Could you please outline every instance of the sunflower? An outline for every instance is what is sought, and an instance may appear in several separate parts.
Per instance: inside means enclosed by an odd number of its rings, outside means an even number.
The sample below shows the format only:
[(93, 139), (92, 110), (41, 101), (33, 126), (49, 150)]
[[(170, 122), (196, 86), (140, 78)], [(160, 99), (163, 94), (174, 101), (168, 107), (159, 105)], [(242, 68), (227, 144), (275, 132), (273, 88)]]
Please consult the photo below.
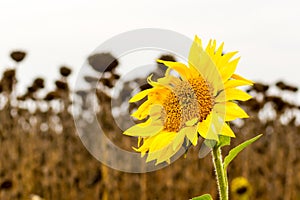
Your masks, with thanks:
[(233, 179), (231, 183), (231, 192), (234, 199), (244, 200), (248, 200), (250, 197), (252, 192), (252, 188), (249, 182), (246, 178), (242, 177), (238, 177), (234, 179)]
[(147, 163), (156, 159), (156, 165), (165, 161), (170, 162), (170, 158), (177, 153), (183, 145), (197, 145), (198, 139), (200, 137), (211, 140), (218, 141), (220, 135), (235, 137), (234, 133), (229, 126), (227, 122), (240, 118), (246, 118), (249, 116), (236, 104), (235, 100), (246, 101), (252, 96), (235, 87), (246, 85), (252, 85), (252, 81), (246, 79), (234, 73), (240, 58), (233, 59), (237, 52), (223, 53), (223, 42), (217, 49), (215, 40), (209, 42), (205, 50), (203, 49), (201, 40), (195, 35), (195, 39), (190, 49), (188, 61), (188, 65), (178, 62), (158, 60), (158, 62), (163, 64), (168, 67), (164, 77), (160, 78), (156, 81), (151, 80), (151, 76), (147, 79), (152, 88), (140, 92), (131, 98), (128, 102), (132, 103), (147, 98), (131, 116), (139, 120), (145, 120), (145, 122), (136, 124), (125, 131), (125, 135), (138, 137), (138, 148), (133, 148), (143, 156), (147, 153)]

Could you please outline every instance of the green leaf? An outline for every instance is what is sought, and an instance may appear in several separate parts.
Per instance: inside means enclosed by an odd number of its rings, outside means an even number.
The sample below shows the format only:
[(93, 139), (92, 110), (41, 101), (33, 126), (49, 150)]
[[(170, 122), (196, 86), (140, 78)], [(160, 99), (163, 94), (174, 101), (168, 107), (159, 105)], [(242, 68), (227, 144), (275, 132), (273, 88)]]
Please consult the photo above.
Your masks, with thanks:
[(227, 136), (219, 135), (219, 141), (217, 145), (219, 146), (217, 147), (221, 147), (230, 145), (231, 137)]
[(196, 197), (195, 197), (190, 200), (213, 200), (210, 194), (206, 194)]
[(224, 162), (224, 169), (226, 172), (226, 169), (229, 164), (238, 154), (240, 152), (249, 145), (254, 142), (262, 136), (262, 134), (261, 134), (257, 136), (244, 142), (231, 150), (230, 150), (229, 154), (225, 157)]

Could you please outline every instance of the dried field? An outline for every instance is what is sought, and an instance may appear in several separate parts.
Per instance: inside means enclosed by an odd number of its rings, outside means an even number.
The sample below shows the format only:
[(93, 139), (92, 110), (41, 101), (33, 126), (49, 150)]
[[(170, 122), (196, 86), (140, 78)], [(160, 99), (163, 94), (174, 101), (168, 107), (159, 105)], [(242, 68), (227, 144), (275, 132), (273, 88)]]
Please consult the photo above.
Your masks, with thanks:
[[(60, 69), (61, 78), (55, 82), (56, 88), (53, 92), (44, 87), (44, 80), (40, 78), (35, 79), (25, 95), (16, 95), (15, 88), (17, 81), (14, 74), (17, 67), (5, 71), (2, 75), (0, 86), (0, 200), (21, 199), (33, 199), (35, 194), (46, 200), (95, 199), (165, 200), (186, 199), (205, 193), (210, 193), (217, 199), (215, 180), (210, 155), (200, 160), (198, 154), (199, 147), (190, 149), (186, 158), (182, 157), (171, 165), (158, 171), (142, 174), (125, 173), (108, 168), (96, 160), (84, 147), (77, 134), (73, 118), (70, 112), (70, 105), (77, 103), (85, 111), (90, 111), (88, 101), (92, 91), (71, 91), (68, 82), (68, 76), (71, 72), (66, 66)], [(299, 106), (282, 98), (286, 95), (296, 98), (297, 88), (280, 82), (269, 86), (258, 83), (248, 90), (255, 98), (243, 104), (251, 118), (232, 124), (236, 133), (236, 138), (232, 140), (231, 147), (260, 133), (264, 134), (262, 138), (244, 151), (237, 157), (229, 168), (228, 174), (231, 182), (235, 177), (243, 176), (247, 178), (252, 186), (252, 193), (250, 199), (266, 199), (281, 200), (300, 199), (300, 129), (296, 117), (299, 113)], [(121, 131), (114, 122), (111, 110), (111, 97), (105, 92), (113, 87), (119, 76), (115, 71), (118, 62), (114, 61), (104, 73), (101, 66), (106, 65), (100, 62), (111, 59), (108, 54), (100, 54), (89, 58), (89, 63), (95, 71), (95, 77), (86, 77), (86, 81), (92, 86), (101, 72), (108, 75), (101, 79), (96, 94), (100, 106), (97, 115), (102, 126), (111, 140), (126, 149), (136, 145), (136, 141), (131, 138), (123, 136)], [(132, 84), (126, 83), (121, 94), (126, 97), (130, 94)], [(22, 61), (20, 53), (11, 55), (17, 64)], [(281, 96), (275, 96), (269, 93), (270, 88), (280, 91)], [(79, 103), (69, 97), (76, 92)], [(163, 66), (158, 66), (157, 75), (161, 73)], [(131, 80), (141, 85), (142, 80)], [(47, 95), (41, 96), (41, 91), (47, 91)], [(224, 156), (229, 149), (224, 147)], [(148, 88), (144, 84), (142, 89)]]

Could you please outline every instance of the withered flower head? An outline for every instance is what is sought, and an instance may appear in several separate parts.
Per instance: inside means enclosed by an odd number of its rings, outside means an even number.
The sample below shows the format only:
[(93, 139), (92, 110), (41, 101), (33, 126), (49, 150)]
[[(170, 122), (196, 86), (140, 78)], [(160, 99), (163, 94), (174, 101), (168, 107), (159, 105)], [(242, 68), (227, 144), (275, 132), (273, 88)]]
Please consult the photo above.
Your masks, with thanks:
[(109, 53), (98, 53), (100, 54), (95, 54), (91, 56), (88, 57), (89, 66), (90, 64), (95, 71), (99, 72), (104, 72), (113, 71), (117, 66), (119, 64), (117, 59)]
[(100, 81), (102, 84), (110, 88), (111, 88), (115, 85), (113, 85), (113, 81), (110, 79), (105, 78), (101, 78)]
[[(158, 59), (159, 60), (169, 61), (176, 62), (176, 60), (174, 56), (169, 54), (165, 54), (161, 55)], [(158, 62), (157, 62), (157, 64), (162, 64)]]
[(21, 62), (25, 57), (26, 56), (26, 52), (22, 51), (15, 51), (11, 52), (10, 56), (13, 60), (17, 62)]
[(120, 75), (116, 74), (112, 74), (112, 78), (116, 80), (118, 80), (120, 77)]
[(278, 88), (283, 90), (286, 86), (283, 81), (278, 81), (276, 84), (276, 85)]
[(264, 105), (263, 103), (256, 101), (258, 100), (254, 98), (252, 99), (251, 99), (246, 102), (240, 102), (240, 106), (241, 105), (245, 107), (249, 107), (252, 111), (257, 112), (261, 109), (262, 109)]
[(152, 86), (149, 84), (147, 83), (140, 86), (141, 91), (148, 89), (150, 89)]
[(37, 88), (44, 88), (44, 79), (40, 78), (36, 78), (33, 83), (33, 86)]
[(60, 69), (60, 74), (65, 77), (68, 77), (71, 73), (71, 69), (65, 66), (62, 66)]
[(56, 82), (55, 80), (55, 84), (58, 89), (64, 90), (68, 90), (68, 84), (65, 82), (57, 80)]
[(38, 89), (38, 88), (34, 86), (31, 86), (27, 88), (28, 93), (33, 93), (37, 91)]
[(15, 70), (13, 69), (8, 69), (3, 73), (3, 77), (6, 79), (11, 79), (15, 77)]
[(52, 91), (48, 93), (44, 98), (44, 100), (49, 101), (56, 99), (62, 98), (61, 97), (61, 96), (59, 92), (57, 91)]
[(257, 92), (265, 93), (269, 88), (269, 86), (261, 83), (256, 83), (251, 87), (253, 87), (253, 91), (254, 90)]
[(276, 84), (276, 85), (279, 89), (284, 90), (295, 92), (299, 89), (298, 88), (294, 86), (288, 85), (282, 81), (278, 81)]
[(13, 69), (9, 69), (5, 71), (4, 70), (2, 81), (1, 79), (2, 90), (7, 92), (10, 93), (12, 92), (14, 83), (15, 83), (15, 70)]

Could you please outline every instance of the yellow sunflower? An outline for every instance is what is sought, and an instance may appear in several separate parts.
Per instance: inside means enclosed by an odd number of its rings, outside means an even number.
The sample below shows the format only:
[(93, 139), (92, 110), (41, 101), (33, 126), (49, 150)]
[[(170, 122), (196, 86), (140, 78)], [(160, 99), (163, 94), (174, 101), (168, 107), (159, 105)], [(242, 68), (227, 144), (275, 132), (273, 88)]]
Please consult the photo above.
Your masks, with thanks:
[[(145, 122), (137, 124), (126, 130), (123, 134), (138, 137), (138, 148), (133, 148), (143, 156), (147, 153), (147, 163), (155, 159), (157, 164), (165, 161), (169, 162), (171, 157), (185, 144), (191, 143), (196, 146), (199, 136), (208, 139), (218, 141), (219, 135), (235, 137), (233, 132), (227, 123), (238, 118), (247, 118), (248, 116), (235, 102), (235, 100), (246, 101), (252, 96), (235, 87), (246, 85), (252, 85), (252, 81), (246, 79), (234, 73), (239, 60), (239, 58), (233, 59), (237, 52), (223, 53), (223, 43), (216, 49), (216, 41), (210, 41), (205, 50), (202, 47), (201, 40), (196, 36), (190, 50), (188, 61), (188, 65), (178, 62), (174, 62), (157, 60), (168, 67), (165, 76), (157, 80), (157, 82), (151, 80), (151, 75), (148, 79), (148, 83), (153, 87), (140, 92), (130, 99), (129, 103), (136, 102), (147, 97), (147, 100), (131, 115), (139, 120), (147, 119)], [(171, 70), (175, 70), (177, 74), (171, 73)]]
[(252, 192), (252, 188), (249, 182), (246, 178), (242, 177), (238, 177), (234, 179), (233, 179), (231, 183), (231, 192), (233, 199), (246, 200), (248, 200), (250, 197)]

